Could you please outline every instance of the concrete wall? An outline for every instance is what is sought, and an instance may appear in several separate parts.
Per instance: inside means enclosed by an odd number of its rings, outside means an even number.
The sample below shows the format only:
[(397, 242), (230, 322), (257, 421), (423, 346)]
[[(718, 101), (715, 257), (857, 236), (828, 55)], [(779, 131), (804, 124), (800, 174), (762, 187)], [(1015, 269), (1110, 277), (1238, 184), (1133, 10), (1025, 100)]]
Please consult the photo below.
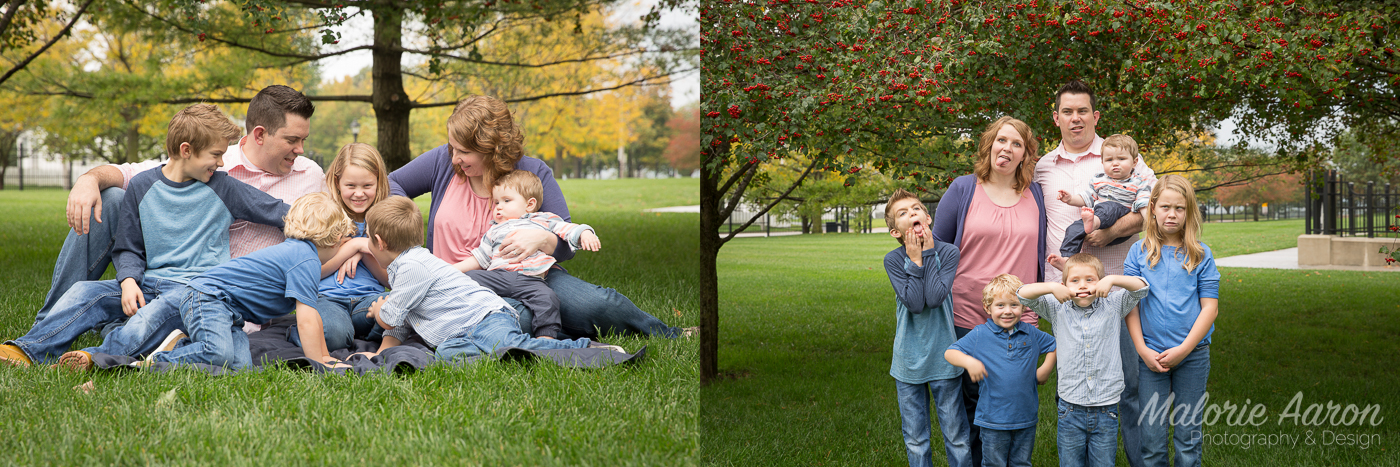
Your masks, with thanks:
[(1323, 235), (1299, 235), (1298, 240), (1298, 265), (1303, 266), (1386, 266), (1385, 258), (1389, 256), (1379, 253), (1381, 247), (1387, 247), (1393, 250), (1400, 247), (1400, 240), (1389, 238), (1342, 237)]

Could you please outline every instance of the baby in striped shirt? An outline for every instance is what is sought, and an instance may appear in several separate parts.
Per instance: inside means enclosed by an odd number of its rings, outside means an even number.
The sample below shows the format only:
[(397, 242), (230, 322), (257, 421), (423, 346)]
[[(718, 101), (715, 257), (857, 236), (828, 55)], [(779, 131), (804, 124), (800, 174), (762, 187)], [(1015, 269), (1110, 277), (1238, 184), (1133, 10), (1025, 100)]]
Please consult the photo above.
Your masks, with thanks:
[(537, 211), (543, 198), (543, 186), (539, 178), (530, 171), (516, 170), (496, 180), (492, 189), (492, 200), (494, 204), (493, 222), (472, 254), (476, 261), (465, 261), (463, 272), (480, 284), (501, 296), (517, 299), (534, 313), (532, 334), (537, 337), (554, 339), (561, 328), (558, 297), (543, 281), (556, 262), (554, 257), (544, 252), (537, 252), (517, 262), (511, 262), (506, 259), (509, 255), (501, 251), (500, 245), (512, 232), (522, 229), (536, 229), (550, 231), (569, 243), (572, 248), (599, 251), (600, 242), (592, 227), (584, 224), (573, 224), (552, 213)]
[[(1134, 169), (1140, 156), (1137, 143), (1129, 135), (1115, 134), (1105, 139), (1102, 145), (1102, 161), (1104, 172), (1094, 176), (1087, 187), (1078, 194), (1059, 189), (1058, 199), (1066, 204), (1081, 207), (1082, 220), (1076, 221), (1067, 227), (1059, 254), (1052, 254), (1047, 257), (1047, 262), (1063, 271), (1066, 259), (1081, 252), (1087, 234), (1099, 229), (1112, 227), (1122, 217), (1134, 211), (1142, 212), (1146, 209), (1156, 180), (1152, 175), (1134, 173)], [(1108, 246), (1121, 244), (1135, 236), (1125, 236), (1113, 240)], [(1147, 217), (1144, 211), (1143, 218)]]

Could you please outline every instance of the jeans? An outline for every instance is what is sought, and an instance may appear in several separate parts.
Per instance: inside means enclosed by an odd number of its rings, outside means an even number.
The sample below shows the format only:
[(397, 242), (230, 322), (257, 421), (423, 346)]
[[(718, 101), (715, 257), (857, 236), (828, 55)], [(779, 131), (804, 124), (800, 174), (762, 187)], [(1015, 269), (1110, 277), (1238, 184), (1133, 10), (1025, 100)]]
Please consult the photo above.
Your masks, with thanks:
[(106, 336), (100, 346), (82, 349), (90, 354), (95, 353), (135, 357), (151, 353), (172, 331), (185, 329), (180, 314), (181, 307), (194, 296), (195, 290), (187, 286), (181, 286), (161, 294), (156, 300), (150, 301), (122, 326), (117, 328)]
[[(560, 269), (552, 269), (546, 278), (546, 282), (559, 298), (563, 330), (557, 335), (561, 340), (582, 337), (595, 338), (601, 334), (618, 332), (661, 336), (674, 339), (680, 335), (681, 329), (669, 326), (657, 318), (641, 310), (627, 298), (613, 289), (601, 287), (581, 280)], [(523, 325), (520, 329), (534, 329)]]
[[(351, 348), (354, 339), (358, 338), (375, 341), (382, 339), (383, 329), (379, 327), (375, 320), (366, 316), (373, 302), (389, 294), (385, 292), (376, 295), (357, 297), (334, 297), (319, 295), (315, 307), (321, 319), (327, 350), (332, 351)], [(301, 340), (298, 332), (288, 332), (288, 340), (300, 347)]]
[(1168, 466), (1168, 423), (1175, 430), (1171, 441), (1174, 451), (1174, 465), (1178, 467), (1193, 467), (1202, 465), (1202, 451), (1201, 414), (1195, 413), (1198, 404), (1204, 396), (1210, 368), (1209, 349), (1208, 345), (1197, 346), (1179, 365), (1163, 373), (1153, 372), (1139, 360), (1141, 381), (1139, 390), (1143, 409), (1141, 424), (1143, 459), (1147, 466), (1164, 467)]
[(939, 425), (943, 438), (948, 465), (952, 467), (972, 467), (968, 437), (969, 424), (962, 406), (961, 377), (913, 384), (895, 380), (901, 421), (901, 426), (910, 467), (927, 467), (932, 465), (930, 411), (929, 398), (932, 391), (936, 407)]
[(1140, 374), (1139, 369), (1141, 362), (1125, 322), (1120, 326), (1120, 348), (1122, 360), (1125, 386), (1118, 405), (1118, 422), (1121, 432), (1123, 450), (1130, 467), (1143, 467), (1142, 434), (1139, 418), (1141, 411), (1141, 402), (1139, 395)]
[(70, 288), (80, 281), (96, 281), (100, 279), (111, 262), (115, 231), (125, 190), (121, 188), (109, 188), (101, 192), (101, 206), (102, 222), (97, 222), (95, 218), (90, 218), (89, 233), (85, 235), (78, 235), (70, 229), (56, 261), (49, 291), (41, 308), (36, 315), (35, 321), (36, 325), (47, 317)]
[[(116, 279), (101, 281), (83, 281), (73, 284), (44, 319), (36, 323), (26, 335), (8, 342), (19, 347), (35, 362), (44, 362), (56, 359), (82, 334), (93, 329), (100, 329), (108, 324), (126, 321), (128, 317), (124, 314), (121, 303), (121, 287)], [(138, 317), (163, 293), (184, 286), (177, 282), (147, 277), (141, 281), (140, 286), (147, 304), (137, 312)]]
[(574, 340), (556, 340), (532, 338), (521, 332), (517, 319), (510, 311), (503, 309), (489, 314), (481, 321), (474, 325), (467, 327), (462, 335), (447, 339), (436, 347), (436, 358), (444, 360), (450, 360), (457, 357), (490, 356), (497, 348), (512, 347), (534, 350), (588, 348), (590, 341), (587, 337)]
[(1035, 427), (1012, 430), (1001, 430), (982, 427), (981, 431), (983, 444), (983, 467), (1002, 467), (1007, 466), (1028, 467), (1032, 465), (1030, 461), (1035, 442)]
[(1061, 467), (1083, 466), (1102, 467), (1112, 467), (1115, 463), (1117, 448), (1117, 437), (1119, 408), (1117, 404), (1094, 407), (1087, 407), (1073, 404), (1057, 398), (1058, 421), (1057, 426), (1057, 443)]
[[(973, 465), (983, 465), (983, 459), (981, 434), (981, 428), (971, 422), (975, 420), (976, 407), (979, 396), (979, 390), (978, 383), (972, 381), (968, 373), (964, 372), (962, 376), (962, 400), (969, 428), (969, 444), (971, 452), (970, 458)], [(972, 330), (958, 327), (954, 327), (956, 338), (961, 339)]]
[[(542, 278), (523, 274), (519, 272), (500, 269), (496, 270), (476, 270), (466, 271), (465, 274), (480, 285), (491, 290), (500, 296), (514, 298), (517, 303), (523, 303), (531, 312), (532, 318), (522, 330), (533, 336), (557, 337), (561, 325), (559, 315), (559, 300), (554, 292)], [(513, 308), (520, 309), (513, 304)]]
[(247, 335), (242, 329), (244, 322), (242, 316), (229, 308), (227, 303), (215, 296), (191, 289), (189, 295), (180, 305), (180, 315), (189, 336), (188, 340), (182, 339), (174, 350), (153, 354), (154, 361), (172, 363), (199, 363), (241, 369), (251, 365), (252, 359)]

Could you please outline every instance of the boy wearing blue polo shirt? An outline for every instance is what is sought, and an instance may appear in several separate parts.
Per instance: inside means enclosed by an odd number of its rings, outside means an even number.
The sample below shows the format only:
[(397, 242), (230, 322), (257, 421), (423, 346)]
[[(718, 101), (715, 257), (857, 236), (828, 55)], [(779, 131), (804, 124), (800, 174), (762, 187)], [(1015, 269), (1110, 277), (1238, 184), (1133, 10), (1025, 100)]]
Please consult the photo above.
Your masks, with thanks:
[[(1103, 264), (1090, 253), (1072, 255), (1064, 264), (1064, 283), (1029, 283), (1017, 291), (1020, 303), (1031, 308), (1052, 324), (1057, 343), (1066, 343), (1064, 355), (1058, 359), (1057, 442), (1061, 467), (1084, 466), (1105, 467), (1114, 465), (1118, 438), (1118, 404), (1124, 385), (1119, 338), (1122, 321), (1148, 293), (1148, 286), (1142, 278), (1117, 275), (1104, 276)], [(1125, 290), (1112, 290), (1116, 286)]]
[(958, 268), (960, 254), (955, 246), (932, 238), (931, 219), (918, 197), (900, 188), (891, 195), (885, 209), (886, 222), (892, 235), (901, 245), (885, 255), (884, 265), (896, 295), (896, 328), (890, 374), (895, 380), (907, 457), (911, 467), (932, 466), (930, 404), (930, 392), (933, 397), (948, 463), (952, 467), (972, 466), (970, 430), (962, 400), (962, 370), (949, 364), (941, 355), (956, 339), (953, 327), (950, 289)]
[[(244, 369), (252, 363), (247, 335), (242, 329), (245, 320), (261, 325), (294, 309), (303, 350), (307, 358), (325, 364), (337, 364), (327, 351), (319, 313), (310, 305), (316, 303), (321, 266), (334, 256), (343, 239), (354, 231), (354, 225), (328, 193), (318, 192), (302, 196), (292, 205), (285, 218), (285, 241), (220, 265), (191, 280), (187, 286), (161, 296), (122, 328), (108, 335), (101, 346), (67, 353), (60, 358), (60, 365), (81, 370), (92, 368), (92, 353), (133, 356), (156, 350), (145, 362), (198, 363)], [(172, 324), (177, 324), (189, 334), (176, 330), (158, 345), (153, 345)]]
[[(1045, 382), (1054, 368), (1056, 344), (1053, 337), (1029, 324), (1020, 321), (1022, 306), (1015, 292), (1024, 284), (1015, 276), (1003, 273), (990, 281), (983, 291), (984, 308), (989, 314), (988, 322), (975, 328), (945, 351), (945, 357), (951, 364), (965, 369), (973, 381), (979, 382), (979, 401), (973, 424), (982, 428), (983, 466), (1029, 466), (1033, 450), (1038, 409), (1037, 385)], [(1046, 354), (1045, 362), (1037, 367), (1036, 362), (1039, 354)]]

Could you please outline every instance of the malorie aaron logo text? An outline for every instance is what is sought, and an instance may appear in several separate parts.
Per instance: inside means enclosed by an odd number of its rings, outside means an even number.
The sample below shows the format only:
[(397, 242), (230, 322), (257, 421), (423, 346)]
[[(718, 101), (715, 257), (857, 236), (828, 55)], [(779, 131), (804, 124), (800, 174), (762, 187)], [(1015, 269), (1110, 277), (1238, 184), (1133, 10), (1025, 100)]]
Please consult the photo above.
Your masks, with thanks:
[[(1138, 422), (1153, 424), (1190, 424), (1215, 425), (1223, 415), (1226, 424), (1232, 426), (1262, 426), (1270, 419), (1266, 405), (1259, 403), (1251, 404), (1250, 399), (1238, 406), (1228, 400), (1221, 404), (1209, 403), (1210, 394), (1206, 392), (1193, 406), (1185, 404), (1176, 405), (1174, 392), (1161, 401), (1156, 393), (1144, 404)], [(1380, 404), (1370, 404), (1363, 408), (1352, 404), (1340, 405), (1329, 400), (1324, 404), (1311, 404), (1303, 409), (1303, 394), (1300, 390), (1290, 401), (1278, 418), (1277, 424), (1282, 425), (1286, 423), (1307, 426), (1363, 426), (1367, 424), (1377, 427), (1383, 420)]]
[[(1247, 398), (1242, 406), (1226, 401), (1221, 404), (1209, 403), (1209, 393), (1205, 393), (1194, 405), (1175, 404), (1175, 393), (1161, 400), (1155, 393), (1145, 404), (1137, 422), (1152, 424), (1175, 424), (1214, 425), (1223, 419), (1225, 424), (1231, 426), (1261, 426), (1273, 419), (1263, 403), (1253, 403)], [(1356, 446), (1363, 450), (1380, 443), (1380, 435), (1376, 433), (1366, 434), (1338, 432), (1325, 428), (1316, 436), (1311, 429), (1304, 433), (1204, 434), (1200, 431), (1193, 431), (1191, 438), (1213, 445), (1227, 445), (1246, 449), (1265, 446), (1282, 446), (1295, 447), (1301, 442), (1306, 445), (1343, 446)], [(1276, 425), (1343, 427), (1377, 426), (1384, 421), (1379, 404), (1371, 404), (1360, 407), (1354, 404), (1341, 405), (1332, 401), (1304, 405), (1302, 391), (1296, 393), (1275, 421)]]

